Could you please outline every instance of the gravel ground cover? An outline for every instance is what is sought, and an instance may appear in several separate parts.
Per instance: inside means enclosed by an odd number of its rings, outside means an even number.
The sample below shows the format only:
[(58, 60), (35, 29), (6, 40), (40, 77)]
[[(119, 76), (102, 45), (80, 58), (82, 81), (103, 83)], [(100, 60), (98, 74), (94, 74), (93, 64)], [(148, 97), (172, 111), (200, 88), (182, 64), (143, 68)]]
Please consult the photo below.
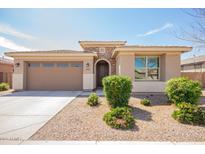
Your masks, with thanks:
[[(80, 141), (84, 140), (105, 141), (145, 141), (166, 141), (185, 142), (189, 141), (191, 142), (200, 141), (205, 142), (205, 126), (196, 126), (181, 124), (174, 120), (171, 116), (171, 114), (176, 107), (167, 103), (166, 97), (162, 94), (135, 94), (130, 100), (129, 105), (132, 107), (134, 116), (136, 120), (134, 129), (128, 130), (119, 130), (111, 128), (105, 124), (106, 123), (102, 120), (104, 114), (109, 111), (109, 107), (104, 97), (99, 98), (101, 102), (99, 106), (95, 107), (91, 107), (86, 104), (87, 97), (77, 97), (73, 102), (69, 104), (60, 112), (39, 130), (29, 139), (32, 140), (75, 140)], [(140, 98), (144, 98), (147, 97), (152, 100), (152, 106), (147, 107), (140, 104)], [(204, 97), (202, 97), (200, 103), (203, 107), (205, 103)]]

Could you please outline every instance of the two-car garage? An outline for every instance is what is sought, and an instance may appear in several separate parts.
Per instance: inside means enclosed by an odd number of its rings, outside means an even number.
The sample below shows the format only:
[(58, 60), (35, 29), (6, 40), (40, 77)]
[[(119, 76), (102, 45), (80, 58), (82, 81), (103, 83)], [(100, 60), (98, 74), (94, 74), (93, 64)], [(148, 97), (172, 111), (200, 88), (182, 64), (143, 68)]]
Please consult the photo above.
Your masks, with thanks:
[(83, 88), (83, 62), (81, 61), (70, 61), (56, 62), (50, 61), (52, 62), (48, 62), (44, 61), (46, 62), (27, 62), (26, 81), (26, 89), (29, 90), (82, 90)]

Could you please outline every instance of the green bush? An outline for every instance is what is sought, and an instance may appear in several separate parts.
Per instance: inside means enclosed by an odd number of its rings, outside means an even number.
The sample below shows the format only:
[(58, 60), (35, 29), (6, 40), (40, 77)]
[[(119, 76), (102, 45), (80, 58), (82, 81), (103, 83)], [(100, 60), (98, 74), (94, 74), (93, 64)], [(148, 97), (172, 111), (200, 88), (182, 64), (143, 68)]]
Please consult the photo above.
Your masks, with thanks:
[(145, 98), (143, 99), (142, 99), (140, 103), (143, 105), (148, 106), (152, 105), (151, 104), (151, 101), (149, 99)]
[(99, 98), (96, 93), (91, 93), (88, 98), (87, 104), (91, 106), (97, 106), (99, 103)]
[(181, 103), (177, 105), (178, 109), (173, 112), (172, 115), (173, 118), (182, 123), (189, 124), (205, 124), (205, 110), (202, 110), (201, 108), (196, 105), (191, 104), (187, 103)]
[(103, 78), (103, 90), (105, 94), (106, 98), (109, 103), (111, 107), (115, 108), (116, 107), (124, 107), (128, 105), (129, 99), (131, 95), (132, 85), (131, 79), (130, 78), (125, 76), (121, 76), (113, 75), (114, 76), (110, 76)]
[(134, 127), (135, 121), (130, 109), (126, 107), (119, 107), (111, 109), (111, 111), (105, 114), (103, 118), (103, 119), (107, 124), (108, 125), (112, 127), (112, 128), (121, 129), (129, 129)]
[(9, 89), (9, 84), (7, 83), (2, 82), (1, 84), (0, 82), (0, 91), (4, 91)]
[(199, 101), (198, 100), (201, 95), (201, 87), (199, 82), (197, 81), (189, 80), (188, 78), (181, 77), (177, 78), (171, 79), (167, 82), (166, 90), (165, 88), (166, 94), (171, 102), (175, 103), (175, 104), (183, 102), (194, 104), (195, 104)]

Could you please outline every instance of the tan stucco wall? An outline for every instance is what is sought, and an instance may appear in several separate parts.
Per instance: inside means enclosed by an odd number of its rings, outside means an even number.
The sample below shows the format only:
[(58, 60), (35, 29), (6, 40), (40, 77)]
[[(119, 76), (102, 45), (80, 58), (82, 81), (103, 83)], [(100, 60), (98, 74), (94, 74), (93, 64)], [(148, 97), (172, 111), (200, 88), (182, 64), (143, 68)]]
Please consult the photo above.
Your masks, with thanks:
[[(166, 81), (174, 77), (179, 77), (180, 75), (180, 54), (170, 54), (162, 53), (159, 55), (157, 56), (160, 56), (160, 80), (156, 81), (135, 81), (135, 75), (134, 71), (135, 67), (135, 57), (138, 55), (129, 53), (130, 54), (122, 54), (117, 56), (116, 67), (116, 71), (118, 75), (126, 75), (130, 77), (131, 77), (133, 84), (133, 92), (163, 92), (164, 90)], [(142, 53), (139, 55), (142, 56)], [(154, 55), (152, 54), (152, 56), (156, 56)]]
[(83, 63), (83, 90), (93, 90), (95, 88), (95, 84), (94, 71), (94, 59), (90, 59), (88, 60), (84, 60)]
[(119, 55), (117, 58), (116, 67), (116, 71), (118, 75), (124, 75), (129, 76), (132, 80), (133, 82), (134, 80), (134, 74), (135, 76), (134, 72), (135, 62), (135, 58), (134, 54), (129, 54), (131, 55)]
[(17, 90), (21, 90), (25, 89), (26, 83), (26, 75), (25, 70), (26, 72), (25, 68), (26, 70), (25, 66), (25, 62), (21, 59), (22, 60), (18, 59), (14, 59), (14, 64), (15, 64), (19, 63), (19, 67), (18, 67), (14, 65), (14, 70), (13, 77), (12, 81), (13, 89)]
[(165, 57), (165, 81), (166, 81), (174, 77), (180, 77), (181, 73), (180, 58), (180, 54), (176, 55), (168, 54)]
[(133, 82), (133, 87), (132, 91), (135, 92), (164, 92), (164, 89), (166, 85), (166, 82), (162, 81), (140, 81), (136, 82)]

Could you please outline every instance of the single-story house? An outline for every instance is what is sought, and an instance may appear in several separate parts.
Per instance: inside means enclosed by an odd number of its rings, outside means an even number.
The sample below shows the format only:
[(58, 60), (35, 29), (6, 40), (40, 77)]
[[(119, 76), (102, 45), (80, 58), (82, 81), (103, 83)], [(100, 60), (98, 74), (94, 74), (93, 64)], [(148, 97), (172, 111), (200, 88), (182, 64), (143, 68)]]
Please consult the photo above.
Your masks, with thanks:
[(135, 46), (126, 45), (126, 41), (79, 41), (80, 46), (82, 47), (83, 51), (64, 50), (41, 51), (19, 52), (6, 52), (5, 55), (15, 58), (14, 59), (13, 88), (16, 90), (91, 90), (102, 86), (102, 78), (109, 75), (124, 75), (128, 76), (132, 79), (133, 87), (133, 92), (164, 92), (165, 82), (171, 78), (180, 76), (180, 54), (184, 52), (190, 51), (193, 47), (181, 46), (143, 46), (133, 45)]
[(12, 75), (14, 67), (13, 66), (13, 61), (4, 57), (0, 57), (0, 83), (3, 82), (7, 83), (11, 86), (9, 87), (12, 87)]
[(184, 72), (205, 72), (205, 57), (204, 55), (202, 56), (197, 56), (197, 57), (195, 56), (191, 58), (185, 59), (181, 61), (181, 71)]

